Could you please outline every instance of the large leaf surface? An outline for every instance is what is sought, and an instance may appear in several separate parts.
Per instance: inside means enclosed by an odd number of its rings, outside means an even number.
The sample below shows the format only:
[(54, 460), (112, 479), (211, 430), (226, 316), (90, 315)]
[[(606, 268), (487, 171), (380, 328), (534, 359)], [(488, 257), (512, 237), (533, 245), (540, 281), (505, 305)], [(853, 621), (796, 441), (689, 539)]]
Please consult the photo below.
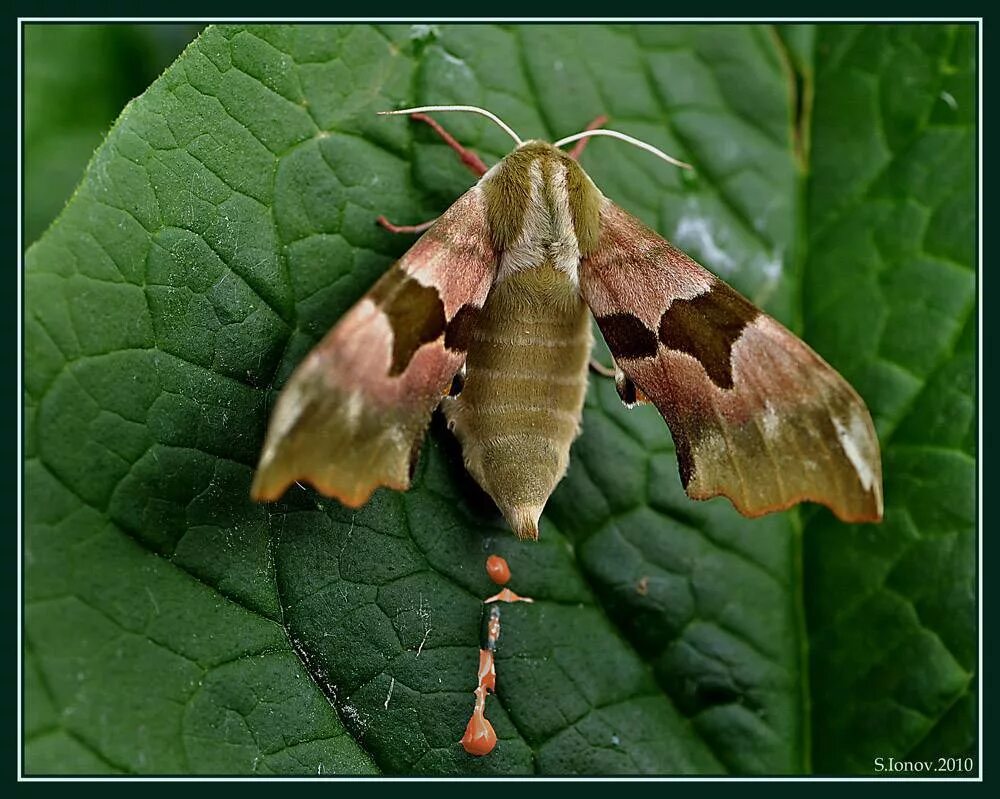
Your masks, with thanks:
[[(768, 773), (871, 770), (872, 756), (968, 747), (972, 655), (972, 395), (971, 37), (952, 29), (835, 29), (744, 27), (212, 27), (118, 120), (58, 223), (27, 253), (27, 767), (31, 772)], [(408, 244), (372, 224), (378, 213), (409, 223), (439, 214), (471, 181), (448, 150), (416, 125), (373, 115), (400, 103), (465, 102), (491, 107), (524, 136), (552, 138), (574, 132), (598, 114), (696, 165), (690, 178), (616, 142), (594, 141), (582, 161), (603, 190), (806, 336), (866, 396), (885, 440), (888, 512), (884, 526), (846, 527), (819, 510), (745, 521), (723, 500), (695, 504), (683, 497), (667, 427), (650, 408), (626, 412), (607, 380), (593, 383), (569, 474), (550, 503), (539, 544), (518, 544), (462, 469), (454, 440), (435, 422), (410, 493), (382, 492), (356, 513), (299, 488), (275, 506), (256, 506), (246, 497), (270, 403), (304, 353)], [(481, 567), (489, 550), (509, 559), (515, 589), (538, 601), (504, 609), (497, 692), (487, 711), (502, 739), (492, 756), (474, 760), (457, 745), (473, 702), (482, 598), (494, 590)], [(475, 118), (448, 117), (450, 130), (492, 161), (510, 147), (502, 132)], [(905, 67), (920, 80), (890, 85)]]

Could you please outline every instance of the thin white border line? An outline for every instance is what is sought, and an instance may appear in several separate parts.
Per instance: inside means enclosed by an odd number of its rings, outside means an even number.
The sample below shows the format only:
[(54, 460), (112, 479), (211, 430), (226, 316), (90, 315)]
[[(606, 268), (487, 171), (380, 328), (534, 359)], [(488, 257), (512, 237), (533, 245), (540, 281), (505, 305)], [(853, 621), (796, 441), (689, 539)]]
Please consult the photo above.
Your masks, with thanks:
[(164, 22), (193, 23), (253, 23), (257, 22), (288, 23), (311, 22), (338, 22), (362, 24), (389, 22), (397, 22), (431, 24), (444, 23), (557, 23), (561, 24), (592, 23), (747, 23), (766, 24), (777, 22), (829, 22), (849, 24), (861, 22), (868, 23), (941, 23), (952, 22), (961, 23), (982, 22), (984, 17), (795, 17), (758, 17), (487, 17), (291, 17), (287, 18), (257, 17), (166, 17), (159, 18), (139, 17), (17, 17), (19, 23), (52, 22), (135, 22), (151, 24)]
[[(834, 777), (782, 776), (741, 777), (713, 776), (702, 777), (684, 776), (556, 776), (490, 776), (489, 783), (500, 782), (518, 783), (533, 782), (720, 782), (768, 783), (782, 782), (854, 782), (863, 783), (906, 782), (961, 783), (982, 782), (980, 777), (926, 777), (852, 776)], [(258, 783), (287, 782), (343, 782), (366, 783), (394, 782), (468, 782), (477, 779), (469, 775), (446, 777), (424, 776), (373, 776), (367, 777), (329, 776), (320, 777), (244, 776), (147, 776), (112, 776), (103, 777), (94, 776), (86, 777), (26, 777), (19, 780), (25, 782), (140, 782), (159, 781), (182, 782), (253, 782)]]
[(984, 57), (983, 38), (983, 25), (981, 21), (978, 25), (978, 56), (976, 65), (978, 86), (978, 113), (976, 121), (978, 144), (978, 204), (977, 208), (978, 236), (977, 282), (978, 286), (978, 377), (975, 391), (978, 408), (978, 447), (976, 460), (978, 476), (978, 504), (975, 530), (978, 540), (976, 571), (978, 595), (978, 625), (979, 643), (978, 672), (976, 676), (978, 700), (978, 776), (981, 781), (984, 773), (985, 761), (983, 754), (983, 712), (986, 681), (983, 677), (983, 608), (984, 604), (983, 555), (983, 409), (983, 299), (984, 295), (983, 238), (983, 64)]
[[(16, 235), (18, 309), (17, 340), (17, 604), (19, 609), (17, 640), (17, 716), (18, 716), (16, 760), (17, 782), (149, 782), (149, 781), (194, 782), (207, 780), (228, 782), (258, 782), (260, 777), (222, 776), (220, 777), (149, 776), (106, 777), (25, 776), (22, 771), (23, 735), (23, 159), (22, 30), (26, 23), (93, 22), (350, 22), (364, 25), (371, 22), (528, 22), (528, 23), (574, 23), (574, 22), (873, 22), (873, 17), (436, 18), (387, 17), (387, 18), (290, 18), (17, 17), (16, 52), (17, 52), (17, 99), (16, 122), (19, 163), (17, 173), (18, 230)], [(895, 782), (983, 782), (983, 17), (920, 17), (879, 18), (878, 22), (961, 22), (978, 24), (977, 203), (978, 358), (976, 396), (978, 406), (977, 486), (978, 486), (976, 534), (978, 607), (978, 775), (976, 777), (888, 777)], [(772, 782), (772, 777), (497, 777), (502, 782)], [(448, 782), (462, 780), (461, 777), (269, 777), (272, 782)], [(887, 777), (864, 777), (795, 776), (781, 778), (782, 782), (883, 782)]]
[(23, 639), (24, 611), (22, 575), (24, 527), (22, 500), (24, 460), (23, 455), (23, 370), (24, 352), (22, 329), (24, 323), (23, 282), (24, 257), (23, 246), (23, 229), (24, 221), (22, 203), (23, 172), (24, 160), (22, 133), (23, 110), (22, 105), (22, 40), (23, 24), (16, 27), (17, 77), (17, 91), (18, 99), (15, 118), (18, 159), (17, 176), (17, 232), (16, 236), (17, 292), (18, 313), (16, 337), (17, 343), (17, 380), (15, 388), (17, 392), (17, 525), (17, 558), (16, 601), (18, 609), (16, 670), (17, 676), (17, 725), (16, 772), (21, 779), (24, 747), (23, 736), (23, 677), (24, 643)]

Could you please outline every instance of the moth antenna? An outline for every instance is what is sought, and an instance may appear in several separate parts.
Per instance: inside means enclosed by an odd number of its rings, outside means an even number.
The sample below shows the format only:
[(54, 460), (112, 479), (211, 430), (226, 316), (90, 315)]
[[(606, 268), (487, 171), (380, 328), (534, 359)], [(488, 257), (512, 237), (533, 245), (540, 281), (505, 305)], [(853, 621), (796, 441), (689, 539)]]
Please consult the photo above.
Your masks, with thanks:
[(489, 118), (505, 131), (514, 140), (518, 147), (524, 143), (514, 130), (493, 113), (485, 109), (476, 106), (460, 105), (430, 105), (390, 111), (378, 111), (378, 115), (406, 115), (418, 113), (442, 111), (446, 112), (450, 111), (475, 113)]
[(570, 143), (586, 138), (596, 136), (606, 136), (624, 141), (653, 154), (665, 161), (679, 167), (687, 169), (694, 169), (691, 165), (666, 154), (651, 144), (617, 131), (605, 129), (592, 129), (563, 138), (553, 144), (558, 148)]

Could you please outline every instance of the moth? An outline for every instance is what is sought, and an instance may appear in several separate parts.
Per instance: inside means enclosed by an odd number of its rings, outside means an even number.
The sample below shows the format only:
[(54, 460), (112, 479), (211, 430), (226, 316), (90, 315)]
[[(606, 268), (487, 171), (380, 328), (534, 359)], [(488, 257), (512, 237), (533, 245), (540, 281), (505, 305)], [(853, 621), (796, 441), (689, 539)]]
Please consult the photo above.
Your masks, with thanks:
[[(481, 176), (339, 321), (294, 372), (276, 401), (251, 493), (257, 500), (274, 500), (299, 480), (351, 507), (361, 506), (380, 485), (405, 491), (433, 412), (439, 405), (461, 445), (466, 469), (493, 499), (519, 538), (536, 539), (542, 509), (567, 468), (571, 443), (579, 433), (591, 350), (591, 312), (613, 356), (616, 387), (625, 406), (653, 403), (672, 432), (682, 485), (693, 500), (725, 495), (746, 516), (758, 516), (808, 500), (827, 505), (840, 519), (851, 522), (880, 521), (883, 506), (880, 449), (869, 411), (854, 389), (806, 344), (726, 284), (604, 196), (575, 159), (587, 137), (605, 134), (635, 144), (673, 163), (680, 163), (648, 144), (614, 131), (590, 129), (556, 142), (524, 141), (496, 115), (473, 106), (427, 106), (386, 113), (413, 114), (434, 111), (466, 111), (490, 117), (514, 139), (515, 149), (489, 169), (426, 118)], [(577, 140), (576, 154), (559, 149)]]

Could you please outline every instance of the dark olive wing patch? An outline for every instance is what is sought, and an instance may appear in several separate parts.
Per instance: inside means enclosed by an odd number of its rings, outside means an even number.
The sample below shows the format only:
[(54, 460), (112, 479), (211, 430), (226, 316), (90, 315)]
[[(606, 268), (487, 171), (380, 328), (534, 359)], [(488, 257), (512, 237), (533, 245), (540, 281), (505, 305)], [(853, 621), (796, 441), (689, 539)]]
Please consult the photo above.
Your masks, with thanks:
[(596, 321), (610, 349), (619, 358), (638, 358), (655, 356), (658, 347), (656, 334), (651, 330), (637, 317), (629, 313), (616, 313), (597, 317)]
[(446, 323), (443, 303), (437, 289), (422, 284), (408, 275), (397, 263), (373, 286), (369, 294), (370, 299), (381, 309), (388, 319), (392, 330), (392, 360), (388, 376), (397, 376), (405, 371), (416, 351), (424, 344), (435, 341), (445, 330)]
[(689, 354), (700, 363), (711, 380), (720, 388), (733, 389), (732, 366), (732, 348), (744, 330), (761, 313), (756, 307), (726, 284), (716, 279), (709, 290), (691, 299), (675, 299), (664, 312), (659, 325), (659, 341), (668, 348)]

